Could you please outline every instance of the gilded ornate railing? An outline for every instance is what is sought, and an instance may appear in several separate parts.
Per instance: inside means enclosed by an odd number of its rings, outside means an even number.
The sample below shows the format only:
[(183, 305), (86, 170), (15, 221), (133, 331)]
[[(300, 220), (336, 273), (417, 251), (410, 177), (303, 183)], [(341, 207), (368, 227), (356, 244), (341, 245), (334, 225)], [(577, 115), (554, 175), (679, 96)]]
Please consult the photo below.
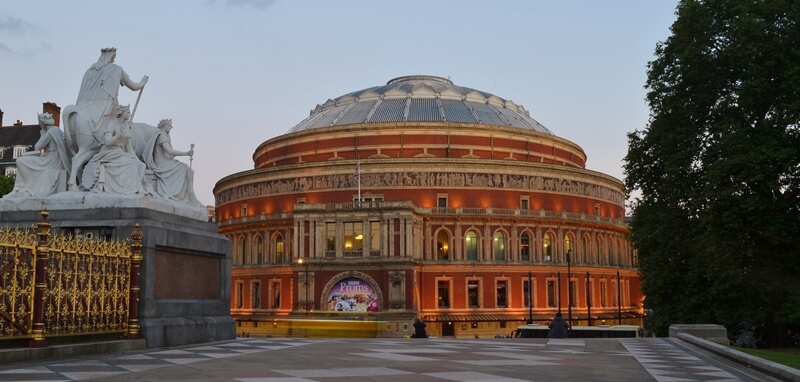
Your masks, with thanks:
[(29, 334), (33, 321), (35, 258), (37, 240), (35, 231), (0, 228), (0, 338), (6, 338)]
[(137, 315), (139, 267), (141, 262), (141, 231), (137, 223), (131, 241), (93, 241), (82, 238), (50, 234), (51, 224), (47, 221), (48, 211), (42, 211), (43, 220), (34, 229), (0, 228), (0, 339), (30, 339), (29, 346), (36, 347), (47, 346), (46, 337), (90, 334), (119, 333), (126, 338), (138, 338), (139, 329)]

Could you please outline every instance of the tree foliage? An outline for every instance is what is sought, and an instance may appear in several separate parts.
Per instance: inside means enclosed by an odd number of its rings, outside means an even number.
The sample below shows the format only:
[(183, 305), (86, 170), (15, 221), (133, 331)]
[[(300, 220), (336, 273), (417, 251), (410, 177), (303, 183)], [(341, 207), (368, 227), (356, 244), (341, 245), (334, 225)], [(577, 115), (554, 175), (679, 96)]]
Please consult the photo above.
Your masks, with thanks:
[(768, 346), (780, 346), (788, 330), (800, 330), (800, 142), (800, 0), (684, 0), (679, 3), (670, 38), (656, 46), (655, 59), (648, 64), (647, 99), (652, 113), (647, 128), (628, 134), (629, 148), (625, 161), (626, 186), (633, 196), (632, 241), (638, 253), (646, 306), (654, 310), (656, 332), (663, 334), (671, 323), (720, 323), (734, 333), (744, 321), (764, 328), (763, 339)]
[(8, 176), (0, 176), (0, 197), (7, 194), (13, 190), (13, 188), (15, 180), (15, 176), (14, 175), (10, 175)]

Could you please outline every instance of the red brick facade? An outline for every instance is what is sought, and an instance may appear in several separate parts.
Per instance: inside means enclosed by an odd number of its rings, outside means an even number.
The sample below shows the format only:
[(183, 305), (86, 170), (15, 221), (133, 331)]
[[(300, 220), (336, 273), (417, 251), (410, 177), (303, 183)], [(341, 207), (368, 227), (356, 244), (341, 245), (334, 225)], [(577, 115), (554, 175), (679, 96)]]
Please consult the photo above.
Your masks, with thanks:
[[(482, 123), (465, 123), (442, 121), (359, 123), (302, 129), (267, 140), (253, 154), (255, 169), (223, 177), (214, 189), (219, 229), (233, 241), (232, 313), (239, 321), (265, 321), (294, 317), (356, 318), (383, 321), (382, 335), (404, 335), (413, 316), (422, 316), (432, 335), (477, 336), (508, 333), (525, 320), (547, 321), (560, 309), (566, 315), (569, 299), (567, 276), (572, 275), (572, 322), (587, 324), (590, 311), (593, 323), (610, 322), (638, 323), (642, 296), (625, 218), (623, 183), (613, 177), (585, 169), (586, 156), (580, 146), (548, 132)], [(529, 279), (533, 306), (527, 306)], [(337, 312), (338, 307), (354, 309)], [(568, 268), (566, 252), (571, 254)]]

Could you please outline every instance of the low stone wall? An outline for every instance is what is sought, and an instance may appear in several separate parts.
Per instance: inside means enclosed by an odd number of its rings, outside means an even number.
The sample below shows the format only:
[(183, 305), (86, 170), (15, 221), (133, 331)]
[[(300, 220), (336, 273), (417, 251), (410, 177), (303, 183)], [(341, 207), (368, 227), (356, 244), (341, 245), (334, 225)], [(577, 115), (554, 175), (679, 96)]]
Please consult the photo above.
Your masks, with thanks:
[(727, 346), (731, 345), (727, 335), (727, 330), (723, 325), (707, 324), (674, 324), (669, 326), (669, 337), (677, 337), (679, 333), (684, 333), (716, 343)]
[(674, 337), (670, 326), (670, 336), (719, 355), (758, 371), (772, 376), (780, 380), (787, 381), (800, 381), (800, 370), (741, 352), (726, 345), (724, 346), (686, 332), (679, 332), (677, 327)]

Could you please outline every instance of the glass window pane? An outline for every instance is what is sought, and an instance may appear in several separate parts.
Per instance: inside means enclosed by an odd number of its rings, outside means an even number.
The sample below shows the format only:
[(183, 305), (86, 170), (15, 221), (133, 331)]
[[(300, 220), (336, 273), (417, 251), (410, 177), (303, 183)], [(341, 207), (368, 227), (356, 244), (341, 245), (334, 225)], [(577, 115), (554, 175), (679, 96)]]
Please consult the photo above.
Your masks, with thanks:
[(260, 309), (261, 302), (261, 298), (260, 283), (255, 281), (252, 285), (251, 300), (252, 304), (252, 308), (256, 309)]
[(243, 306), (243, 286), (244, 286), (241, 282), (236, 284), (236, 307), (238, 308), (242, 308)]
[(282, 263), (283, 261), (284, 249), (284, 242), (282, 236), (278, 235), (280, 236), (276, 236), (275, 241), (275, 262), (278, 263)]
[(495, 232), (493, 239), (493, 250), (495, 258), (495, 261), (505, 261), (506, 258), (505, 253), (505, 235), (501, 232)]
[(344, 251), (358, 251), (363, 249), (363, 237), (362, 222), (344, 222)]
[(545, 261), (552, 261), (553, 248), (552, 247), (552, 238), (550, 234), (547, 232), (544, 236), (544, 247)]
[(331, 252), (336, 252), (336, 240), (335, 223), (326, 223), (326, 251)]
[(271, 305), (273, 309), (281, 307), (280, 306), (280, 283), (278, 282), (273, 282), (272, 285), (272, 303)]
[(475, 308), (480, 307), (479, 300), (479, 282), (475, 280), (469, 280), (468, 283), (468, 289), (467, 293), (468, 299), (468, 307)]
[(437, 235), (437, 260), (449, 260), (449, 236), (447, 232), (442, 229)]
[(465, 243), (466, 259), (476, 261), (478, 260), (478, 252), (477, 235), (472, 230), (466, 234)]
[(497, 306), (500, 307), (507, 307), (507, 282), (505, 281), (499, 281), (497, 285), (497, 291), (496, 289), (497, 297)]
[(379, 221), (371, 221), (370, 224), (370, 247), (372, 252), (379, 253), (380, 249), (380, 236)]
[(264, 242), (263, 238), (259, 236), (256, 241), (256, 263), (261, 265), (264, 261), (263, 257), (264, 251)]
[(450, 308), (449, 299), (449, 281), (438, 281), (437, 285), (438, 299), (438, 307), (443, 308)]
[(522, 233), (520, 240), (520, 256), (522, 261), (530, 261), (530, 235), (527, 233)]

